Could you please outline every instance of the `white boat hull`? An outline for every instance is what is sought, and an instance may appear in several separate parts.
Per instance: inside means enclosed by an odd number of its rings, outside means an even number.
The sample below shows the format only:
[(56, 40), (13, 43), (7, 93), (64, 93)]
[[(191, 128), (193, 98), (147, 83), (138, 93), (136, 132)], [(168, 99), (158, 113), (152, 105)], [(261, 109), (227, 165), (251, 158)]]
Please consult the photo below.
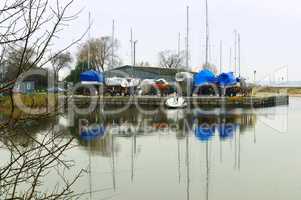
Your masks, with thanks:
[(165, 103), (166, 107), (174, 109), (180, 108), (184, 108), (187, 107), (187, 103), (185, 99), (182, 97), (173, 97), (168, 99), (167, 99)]

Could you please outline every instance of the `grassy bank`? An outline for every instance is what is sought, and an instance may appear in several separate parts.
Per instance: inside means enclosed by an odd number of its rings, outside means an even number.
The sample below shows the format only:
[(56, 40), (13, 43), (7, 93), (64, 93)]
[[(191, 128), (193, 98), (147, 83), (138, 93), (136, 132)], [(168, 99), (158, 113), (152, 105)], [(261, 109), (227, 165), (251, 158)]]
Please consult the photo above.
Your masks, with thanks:
[[(39, 93), (41, 94), (24, 95), (26, 94), (15, 94), (14, 97), (14, 112), (13, 114), (11, 113), (12, 109), (12, 102), (9, 96), (4, 96), (0, 97), (0, 112), (4, 114), (5, 115), (12, 115), (13, 118), (18, 119), (22, 118), (38, 113), (42, 113), (46, 114), (54, 111), (56, 107), (58, 104), (58, 96), (53, 94)], [(30, 112), (26, 112), (26, 110), (29, 111), (30, 109)]]
[(301, 96), (301, 88), (297, 87), (293, 88), (287, 88), (283, 87), (279, 88), (273, 87), (259, 87), (255, 89), (254, 92), (255, 95), (270, 94), (286, 94), (290, 96)]

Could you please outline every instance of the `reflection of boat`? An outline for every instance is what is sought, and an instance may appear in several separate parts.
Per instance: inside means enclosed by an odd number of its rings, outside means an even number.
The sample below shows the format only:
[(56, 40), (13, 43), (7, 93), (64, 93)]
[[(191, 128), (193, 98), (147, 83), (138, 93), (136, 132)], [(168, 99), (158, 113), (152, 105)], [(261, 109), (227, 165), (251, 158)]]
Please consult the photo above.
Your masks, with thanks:
[(157, 79), (159, 80), (155, 80), (155, 84), (153, 84), (153, 87), (162, 91), (162, 90), (166, 90), (168, 88), (169, 84), (165, 79)]
[(213, 129), (215, 128), (210, 126), (203, 124), (205, 125), (200, 125), (196, 127), (195, 131), (195, 135), (199, 140), (204, 141), (208, 141), (213, 137), (215, 129)]
[(185, 110), (181, 109), (173, 109), (171, 110), (166, 110), (164, 111), (168, 120), (176, 121), (184, 119), (185, 115)]
[(82, 127), (80, 134), (80, 138), (86, 141), (91, 141), (97, 139), (102, 138), (104, 137), (106, 132), (105, 133), (105, 128), (102, 126), (97, 126), (95, 127)]
[(180, 108), (185, 108), (187, 106), (187, 102), (186, 102), (185, 98), (181, 97), (173, 97), (168, 99), (167, 99), (165, 103), (165, 105), (169, 108), (173, 109)]
[(218, 129), (220, 138), (222, 140), (228, 139), (229, 137), (229, 139), (233, 138), (234, 133), (236, 128), (236, 125), (234, 124), (229, 123), (227, 124), (223, 123), (221, 124), (220, 124)]

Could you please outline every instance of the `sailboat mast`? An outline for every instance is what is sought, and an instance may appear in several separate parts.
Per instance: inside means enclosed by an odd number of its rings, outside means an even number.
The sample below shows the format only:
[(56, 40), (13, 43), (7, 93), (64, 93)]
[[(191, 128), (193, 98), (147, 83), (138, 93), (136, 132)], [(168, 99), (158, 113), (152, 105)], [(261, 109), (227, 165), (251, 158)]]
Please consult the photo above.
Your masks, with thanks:
[(91, 38), (91, 12), (89, 12), (89, 19), (88, 17), (89, 23), (88, 21), (89, 25), (88, 38), (88, 61), (87, 66), (89, 70), (90, 68), (90, 54), (91, 52), (90, 47), (91, 45), (90, 44), (91, 40), (90, 42)]
[(220, 73), (222, 73), (222, 68), (223, 62), (222, 64), (223, 60), (223, 44), (221, 39), (220, 44)]
[(240, 35), (238, 32), (238, 63), (239, 77), (241, 77), (241, 52), (240, 39)]
[(234, 30), (234, 41), (235, 39), (234, 44), (234, 73), (236, 76), (237, 72), (237, 30)]
[(112, 45), (111, 49), (112, 47), (111, 58), (111, 69), (115, 68), (114, 67), (114, 55), (115, 51), (114, 53), (115, 48), (114, 50), (115, 42), (115, 20), (113, 20), (112, 27)]
[(232, 69), (232, 49), (230, 46), (229, 53), (229, 71), (233, 70)]
[(209, 53), (209, 20), (208, 5), (208, 0), (205, 1), (206, 5), (206, 12), (205, 10), (206, 16), (206, 48), (205, 59), (205, 63), (206, 67), (208, 65)]
[(178, 56), (180, 56), (181, 48), (181, 33), (178, 33)]
[(131, 27), (130, 32), (130, 37), (131, 51), (131, 64), (133, 67), (133, 31)]
[(188, 70), (189, 66), (189, 6), (187, 6), (187, 19), (186, 30), (187, 28), (186, 33), (186, 67)]

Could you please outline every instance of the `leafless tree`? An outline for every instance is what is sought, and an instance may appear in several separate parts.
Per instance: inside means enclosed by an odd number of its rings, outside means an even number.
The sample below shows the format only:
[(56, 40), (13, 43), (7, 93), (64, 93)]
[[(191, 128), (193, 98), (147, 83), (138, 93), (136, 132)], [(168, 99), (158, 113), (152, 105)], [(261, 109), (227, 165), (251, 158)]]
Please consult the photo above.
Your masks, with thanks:
[[(73, 20), (77, 17), (78, 13), (68, 14), (74, 0), (4, 0), (0, 2), (0, 62), (9, 61), (12, 55), (17, 55), (17, 59), (11, 59), (11, 65), (14, 69), (11, 77), (1, 83), (0, 89), (0, 93), (7, 92), (10, 94), (12, 118), (15, 109), (12, 89), (16, 82), (16, 79), (23, 73), (35, 68), (43, 68), (52, 60), (82, 39), (87, 31), (83, 33), (80, 37), (56, 52), (56, 54), (51, 56), (51, 52), (55, 43), (60, 37), (62, 30)], [(75, 175), (74, 179), (67, 179), (65, 175), (66, 170), (68, 170), (72, 167), (73, 163), (62, 159), (64, 153), (72, 147), (72, 139), (69, 140), (61, 139), (60, 135), (64, 134), (54, 134), (52, 129), (42, 138), (37, 139), (31, 136), (25, 128), (21, 133), (28, 136), (33, 141), (33, 145), (16, 144), (13, 140), (11, 134), (13, 134), (12, 129), (7, 128), (10, 123), (0, 124), (0, 139), (4, 145), (0, 147), (0, 149), (9, 153), (9, 160), (1, 161), (0, 168), (0, 199), (10, 200), (20, 199), (24, 200), (37, 199), (74, 199), (68, 195), (73, 195), (71, 187), (79, 177), (81, 173)], [(48, 184), (45, 181), (50, 174), (55, 172), (60, 180), (60, 184), (56, 185), (53, 191), (42, 191), (43, 184)]]
[(64, 68), (68, 67), (69, 65), (72, 61), (72, 57), (70, 52), (64, 52), (59, 54), (58, 54), (54, 57), (51, 60), (52, 67), (55, 75), (55, 82), (59, 81), (59, 72)]
[(179, 68), (183, 67), (184, 57), (184, 52), (176, 53), (170, 50), (165, 50), (167, 51), (163, 51), (159, 52), (159, 63), (160, 67), (165, 68)]
[(90, 69), (93, 69), (99, 71), (104, 71), (105, 67), (112, 66), (116, 66), (120, 64), (121, 62), (119, 58), (115, 53), (113, 56), (113, 64), (112, 61), (113, 47), (116, 53), (119, 47), (119, 43), (116, 39), (113, 43), (111, 37), (106, 36), (104, 37), (103, 37), (91, 39), (81, 45), (80, 49), (78, 53), (77, 60), (83, 62), (87, 62), (87, 64), (89, 60), (89, 65)]
[(21, 71), (26, 71), (27, 69), (37, 67), (33, 65), (32, 64), (33, 60), (32, 56), (34, 53), (33, 49), (29, 48), (27, 48), (24, 52), (24, 49), (22, 48), (17, 49), (13, 48), (8, 48), (4, 60), (6, 65), (5, 67), (7, 68), (5, 76), (4, 81), (8, 81), (13, 80), (17, 78), (17, 74), (19, 70), (19, 65), (22, 58), (23, 56), (24, 58), (23, 67), (22, 65), (23, 70)]
[[(61, 32), (67, 24), (77, 16), (75, 15), (67, 15), (67, 12), (71, 6), (74, 0), (68, 0), (52, 2), (51, 3), (47, 0), (23, 0), (9, 1), (0, 2), (0, 47), (2, 54), (7, 55), (7, 49), (22, 49), (20, 59), (17, 67), (18, 69), (15, 75), (14, 79), (10, 80), (0, 88), (0, 92), (4, 89), (13, 85), (17, 77), (22, 73), (32, 68), (34, 66), (43, 67), (52, 59), (45, 55), (49, 54), (51, 48)], [(26, 55), (29, 48), (34, 52), (30, 56), (32, 62), (28, 67), (27, 63), (28, 60)], [(58, 54), (59, 54), (77, 42), (82, 38), (80, 38), (59, 51)]]
[(13, 76), (0, 85), (0, 93), (5, 92), (10, 93), (11, 98), (12, 114), (14, 111), (14, 101), (12, 93), (12, 89), (17, 79), (21, 74), (30, 70), (35, 67), (42, 68), (46, 66), (54, 57), (56, 57), (81, 40), (87, 31), (81, 36), (61, 49), (54, 55), (50, 56), (51, 51), (55, 42), (60, 38), (60, 34), (65, 27), (73, 20), (77, 17), (79, 13), (68, 14), (74, 0), (57, 0), (53, 1), (45, 0), (5, 0), (0, 2), (0, 53), (2, 60), (9, 58), (9, 52), (18, 52), (18, 62), (14, 63), (14, 71)]
[[(71, 190), (71, 186), (80, 178), (84, 171), (80, 170), (73, 178), (67, 177), (65, 174), (66, 170), (70, 170), (74, 165), (73, 161), (63, 160), (63, 154), (74, 146), (72, 143), (74, 138), (68, 139), (63, 137), (64, 132), (54, 133), (53, 129), (47, 132), (42, 139), (37, 139), (29, 133), (26, 129), (23, 129), (23, 136), (28, 138), (28, 142), (17, 143), (14, 139), (15, 135), (10, 132), (1, 135), (2, 144), (1, 149), (10, 152), (10, 154), (8, 162), (1, 162), (0, 167), (0, 199), (8, 200), (17, 199), (27, 200), (60, 199), (72, 199), (77, 195)], [(58, 182), (53, 187), (52, 192), (46, 185), (48, 176), (55, 176)], [(26, 144), (30, 141), (29, 145)]]

